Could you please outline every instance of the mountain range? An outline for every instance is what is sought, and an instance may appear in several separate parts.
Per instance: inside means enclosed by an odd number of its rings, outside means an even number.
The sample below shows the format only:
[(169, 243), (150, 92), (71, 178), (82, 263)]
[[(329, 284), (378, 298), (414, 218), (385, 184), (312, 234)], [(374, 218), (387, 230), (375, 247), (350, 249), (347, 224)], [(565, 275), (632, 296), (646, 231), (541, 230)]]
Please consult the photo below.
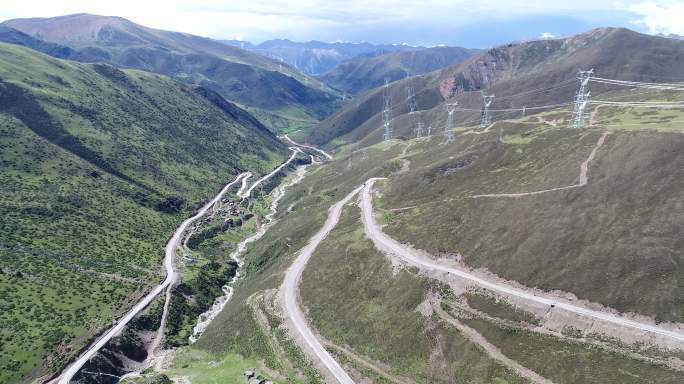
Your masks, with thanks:
[[(684, 236), (684, 165), (683, 40), (604, 27), (570, 37), (510, 43), (484, 50), (274, 40), (255, 45), (148, 28), (118, 17), (78, 14), (52, 18), (14, 19), (0, 25), (0, 288), (0, 383), (46, 383), (88, 349), (74, 383), (109, 384), (134, 371), (125, 381), (151, 383), (279, 382), (300, 383), (348, 382), (509, 384), (528, 383), (681, 383), (684, 376)], [(129, 320), (122, 317), (163, 280), (162, 264), (178, 278)], [(131, 321), (101, 349), (88, 347), (105, 331)], [(202, 211), (197, 210), (230, 181), (236, 182)]]
[(385, 81), (391, 82), (412, 76), (426, 73), (450, 66), (467, 59), (478, 51), (457, 47), (437, 47), (389, 53), (372, 57), (365, 57), (348, 60), (341, 63), (321, 76), (321, 80), (330, 86), (352, 95), (383, 85)]
[(319, 41), (301, 42), (296, 42), (285, 39), (275, 39), (266, 41), (256, 45), (248, 42), (236, 40), (223, 40), (226, 44), (250, 50), (287, 64), (305, 73), (316, 76), (322, 75), (346, 60), (358, 58), (368, 58), (388, 53), (418, 50), (423, 48), (399, 44), (381, 44), (340, 42), (328, 43)]
[[(529, 108), (528, 113), (542, 112), (548, 109), (533, 109), (541, 106), (571, 103), (577, 90), (577, 72), (582, 69), (593, 69), (597, 76), (637, 81), (682, 81), (684, 77), (678, 70), (678, 62), (684, 58), (684, 43), (679, 40), (647, 35), (620, 28), (605, 28), (590, 31), (570, 38), (513, 43), (486, 50), (456, 64), (431, 73), (402, 80), (391, 85), (393, 127), (397, 135), (410, 136), (414, 125), (409, 118), (406, 97), (407, 87), (413, 88), (420, 118), (426, 126), (443, 126), (445, 119), (445, 102), (458, 103), (460, 110), (454, 116), (454, 123), (478, 124), (484, 95), (495, 95), (491, 109), (500, 110)], [(315, 127), (310, 128), (308, 138), (312, 143), (323, 144), (335, 139), (336, 146), (346, 141), (377, 142), (382, 140), (381, 119), (383, 89), (377, 88), (358, 98)], [(592, 91), (595, 96), (611, 89), (597, 83)], [(493, 112), (494, 119), (510, 117), (512, 112)]]
[(332, 112), (336, 104), (337, 96), (318, 82), (275, 60), (210, 39), (183, 33), (159, 30), (141, 26), (119, 17), (110, 17), (85, 14), (75, 14), (53, 18), (16, 19), (7, 21), (3, 24), (39, 40), (68, 47), (75, 52), (64, 53), (70, 58), (87, 62), (105, 62), (128, 68), (140, 69), (170, 76), (179, 81), (212, 89), (228, 99), (248, 108), (273, 129), (291, 129), (320, 120)]

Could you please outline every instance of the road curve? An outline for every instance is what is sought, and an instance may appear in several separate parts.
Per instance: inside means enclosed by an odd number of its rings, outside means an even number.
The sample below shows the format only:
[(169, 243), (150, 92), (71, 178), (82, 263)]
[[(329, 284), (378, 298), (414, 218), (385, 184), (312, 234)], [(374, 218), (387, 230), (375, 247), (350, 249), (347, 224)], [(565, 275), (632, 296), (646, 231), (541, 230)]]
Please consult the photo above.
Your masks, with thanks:
[(298, 285), (303, 271), (308, 261), (317, 247), (328, 235), (338, 222), (343, 207), (363, 188), (363, 184), (351, 192), (343, 199), (332, 206), (329, 210), (328, 217), (323, 227), (311, 238), (306, 246), (302, 248), (293, 263), (287, 271), (281, 289), (282, 295), (282, 302), (287, 317), (291, 320), (293, 328), (314, 354), (317, 359), (325, 366), (333, 377), (341, 384), (351, 384), (355, 383), (339, 364), (326, 350), (308, 326), (306, 319), (298, 304)]
[(309, 149), (313, 150), (320, 153), (325, 156), (328, 160), (332, 160), (333, 159), (332, 155), (331, 155), (325, 151), (314, 146), (308, 145), (300, 144), (294, 141), (287, 135), (283, 135), (284, 138), (292, 144), (292, 145)]
[(430, 258), (422, 252), (407, 247), (385, 234), (376, 222), (373, 212), (371, 192), (374, 182), (382, 178), (371, 178), (366, 183), (361, 195), (362, 220), (366, 234), (380, 251), (390, 254), (418, 267), (448, 273), (470, 281), (482, 287), (507, 295), (518, 297), (526, 300), (561, 309), (577, 314), (624, 327), (664, 336), (684, 343), (684, 334), (648, 324), (638, 322), (608, 313), (592, 310), (567, 303), (540, 296), (504, 285), (489, 281), (465, 271), (445, 265), (436, 260)]
[(252, 191), (260, 184), (271, 177), (293, 161), (297, 154), (301, 152), (300, 148), (293, 147), (289, 147), (292, 153), (289, 159), (283, 163), (270, 173), (257, 180), (253, 185), (249, 187), (246, 191), (244, 190), (245, 184), (240, 189), (237, 194), (240, 198), (244, 199), (250, 196)]
[(205, 214), (207, 210), (217, 202), (232, 186), (250, 173), (241, 173), (230, 183), (225, 186), (212, 200), (207, 203), (193, 216), (182, 222), (166, 245), (165, 250), (164, 266), (167, 273), (165, 280), (151, 291), (143, 298), (122, 318), (113, 327), (108, 330), (101, 336), (80, 356), (63, 371), (61, 375), (50, 381), (50, 383), (63, 384), (68, 384), (71, 380), (87, 361), (95, 355), (104, 345), (125, 328), (128, 322), (150, 304), (150, 302), (166, 288), (172, 285), (177, 277), (174, 267), (175, 252), (185, 231), (190, 224)]

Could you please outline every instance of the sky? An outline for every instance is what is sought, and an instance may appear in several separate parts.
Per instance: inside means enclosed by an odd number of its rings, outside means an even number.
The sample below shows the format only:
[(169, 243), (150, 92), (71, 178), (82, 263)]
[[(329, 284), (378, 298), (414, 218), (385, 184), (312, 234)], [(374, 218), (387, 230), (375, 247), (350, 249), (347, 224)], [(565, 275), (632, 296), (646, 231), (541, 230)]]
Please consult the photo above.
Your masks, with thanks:
[(0, 7), (0, 20), (24, 17), (50, 17), (81, 12), (113, 16), (120, 16), (150, 27), (185, 32), (220, 39), (236, 39), (258, 43), (268, 39), (285, 38), (296, 41), (319, 40), (329, 42), (338, 41), (406, 44), (429, 46), (444, 44), (478, 48), (485, 48), (512, 41), (568, 36), (597, 27), (625, 27), (647, 33), (684, 34), (684, 0), (470, 0), (222, 0), (168, 0), (162, 1), (140, 0), (2, 0)]

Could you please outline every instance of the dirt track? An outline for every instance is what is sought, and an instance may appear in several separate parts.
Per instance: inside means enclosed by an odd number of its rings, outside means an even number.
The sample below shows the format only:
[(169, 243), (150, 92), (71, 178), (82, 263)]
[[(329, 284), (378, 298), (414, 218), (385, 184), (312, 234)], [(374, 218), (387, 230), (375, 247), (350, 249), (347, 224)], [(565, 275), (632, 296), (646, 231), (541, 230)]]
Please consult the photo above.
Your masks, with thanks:
[(557, 298), (549, 297), (511, 286), (501, 282), (489, 280), (463, 269), (433, 258), (427, 253), (402, 244), (385, 234), (375, 220), (372, 204), (371, 190), (375, 181), (380, 180), (379, 178), (372, 178), (367, 181), (361, 195), (362, 219), (366, 235), (371, 239), (379, 250), (391, 256), (396, 257), (410, 264), (426, 270), (441, 272), (458, 277), (478, 286), (491, 290), (497, 293), (548, 306), (550, 310), (561, 310), (616, 326), (647, 334), (656, 335), (675, 342), (679, 345), (684, 345), (684, 333), (651, 324), (643, 323), (628, 319), (620, 315), (585, 308)]
[(606, 136), (610, 133), (605, 132), (600, 137), (586, 160), (580, 164), (580, 169), (579, 180), (577, 184), (529, 192), (496, 194), (480, 194), (471, 196), (471, 198), (496, 197), (503, 197), (514, 198), (541, 194), (545, 193), (584, 187), (588, 182), (588, 168), (590, 163), (595, 157), (598, 150), (604, 143)]
[(327, 351), (308, 325), (304, 314), (298, 304), (298, 285), (305, 267), (317, 247), (328, 235), (338, 223), (343, 208), (354, 196), (360, 192), (363, 186), (359, 186), (329, 209), (328, 217), (323, 227), (313, 236), (305, 247), (300, 251), (292, 265), (287, 271), (280, 291), (284, 313), (289, 320), (291, 330), (296, 333), (295, 338), (303, 344), (304, 349), (318, 359), (336, 381), (342, 384), (351, 384), (355, 383), (334, 358)]

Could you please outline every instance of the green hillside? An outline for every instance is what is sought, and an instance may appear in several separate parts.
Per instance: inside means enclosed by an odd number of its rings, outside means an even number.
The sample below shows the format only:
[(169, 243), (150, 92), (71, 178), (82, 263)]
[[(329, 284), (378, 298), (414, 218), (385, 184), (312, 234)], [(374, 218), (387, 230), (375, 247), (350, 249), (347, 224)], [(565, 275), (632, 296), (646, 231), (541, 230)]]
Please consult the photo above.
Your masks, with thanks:
[(86, 62), (106, 62), (123, 67), (139, 69), (166, 75), (185, 83), (210, 88), (229, 100), (258, 110), (275, 117), (262, 120), (272, 129), (287, 130), (313, 124), (332, 113), (337, 104), (337, 98), (333, 92), (319, 82), (275, 60), (210, 39), (189, 34), (155, 29), (136, 24), (123, 18), (83, 14), (76, 14), (50, 18), (17, 19), (6, 21), (4, 24), (35, 38), (66, 46), (77, 51), (69, 57)]
[(3, 298), (0, 310), (0, 382), (26, 381), (54, 371), (68, 361), (89, 339), (119, 316), (163, 276), (160, 265), (163, 245), (175, 226), (241, 170), (264, 173), (283, 160), (288, 150), (263, 126), (248, 114), (211, 91), (184, 86), (162, 76), (131, 70), (123, 71), (104, 64), (86, 65), (58, 60), (18, 46), (0, 44), (0, 188), (3, 198), (0, 204), (0, 291)]

